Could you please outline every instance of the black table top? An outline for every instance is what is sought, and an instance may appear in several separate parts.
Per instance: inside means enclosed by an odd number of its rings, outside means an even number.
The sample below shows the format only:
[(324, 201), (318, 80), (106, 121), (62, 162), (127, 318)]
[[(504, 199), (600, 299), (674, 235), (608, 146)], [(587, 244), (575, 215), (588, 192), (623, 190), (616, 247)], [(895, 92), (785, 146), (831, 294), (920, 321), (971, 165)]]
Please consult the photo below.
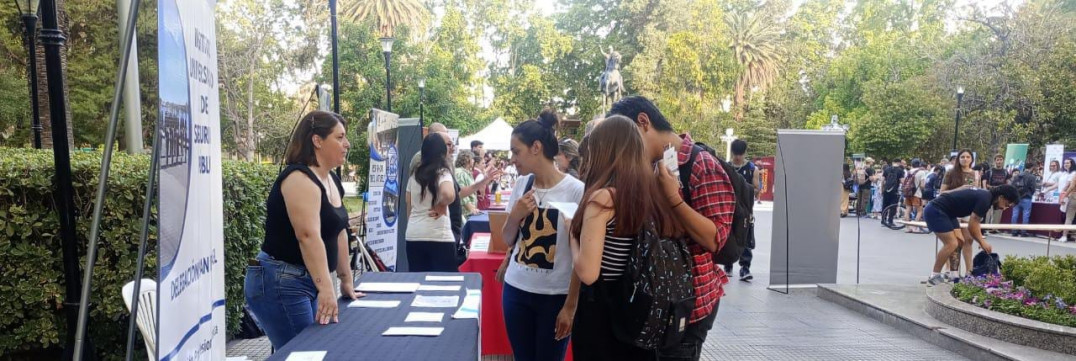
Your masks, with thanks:
[[(479, 360), (479, 324), (477, 319), (452, 319), (452, 315), (459, 308), (414, 308), (410, 306), (416, 294), (439, 296), (459, 295), (459, 305), (463, 302), (467, 289), (481, 289), (481, 276), (476, 273), (404, 273), (377, 272), (364, 274), (358, 282), (413, 282), (438, 285), (457, 285), (461, 282), (425, 282), (425, 275), (464, 275), (461, 289), (458, 293), (439, 291), (419, 291), (407, 294), (368, 293), (364, 299), (377, 300), (401, 300), (397, 308), (346, 308), (352, 300), (340, 300), (339, 323), (326, 325), (312, 325), (304, 330), (267, 360), (271, 361), (284, 361), (292, 351), (328, 351), (324, 361), (341, 360), (406, 360), (410, 361), (429, 360)], [(436, 337), (406, 336), (381, 336), (390, 327), (444, 327), (442, 334)], [(442, 323), (404, 323), (407, 314), (412, 311), (446, 313)]]

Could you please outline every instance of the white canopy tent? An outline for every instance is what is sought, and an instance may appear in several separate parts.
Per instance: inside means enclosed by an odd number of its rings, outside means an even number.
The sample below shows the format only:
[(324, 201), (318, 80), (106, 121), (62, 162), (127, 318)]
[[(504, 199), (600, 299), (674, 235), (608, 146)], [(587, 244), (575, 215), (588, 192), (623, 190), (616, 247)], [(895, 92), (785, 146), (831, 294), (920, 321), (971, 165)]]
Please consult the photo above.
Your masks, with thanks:
[(514, 128), (510, 125), (502, 118), (497, 118), (490, 124), (483, 129), (472, 135), (465, 137), (459, 139), (459, 147), (462, 149), (469, 149), (471, 141), (476, 140), (482, 141), (486, 150), (510, 150), (511, 135)]

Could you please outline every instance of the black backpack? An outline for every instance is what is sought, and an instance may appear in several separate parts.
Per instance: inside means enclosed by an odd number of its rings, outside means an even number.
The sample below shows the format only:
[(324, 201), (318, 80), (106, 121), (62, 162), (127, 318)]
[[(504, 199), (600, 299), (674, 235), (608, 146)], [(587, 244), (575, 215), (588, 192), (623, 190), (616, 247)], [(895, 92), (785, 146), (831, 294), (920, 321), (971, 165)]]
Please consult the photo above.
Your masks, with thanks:
[(749, 242), (754, 223), (753, 211), (754, 199), (754, 189), (752, 184), (741, 176), (732, 165), (716, 155), (716, 151), (702, 142), (696, 142), (688, 161), (679, 167), (681, 184), (683, 188), (684, 200), (688, 206), (692, 206), (692, 194), (690, 186), (691, 169), (700, 151), (704, 151), (710, 154), (717, 162), (727, 175), (733, 187), (736, 201), (730, 233), (725, 245), (714, 255), (714, 262), (724, 265), (731, 265), (738, 261)]
[(649, 350), (666, 348), (678, 345), (683, 337), (695, 303), (692, 269), (692, 258), (683, 240), (662, 238), (650, 222), (637, 237), (631, 249), (624, 275), (612, 282), (599, 282), (595, 292), (602, 292), (604, 303), (616, 317), (612, 319), (612, 330), (615, 337), (622, 342)]

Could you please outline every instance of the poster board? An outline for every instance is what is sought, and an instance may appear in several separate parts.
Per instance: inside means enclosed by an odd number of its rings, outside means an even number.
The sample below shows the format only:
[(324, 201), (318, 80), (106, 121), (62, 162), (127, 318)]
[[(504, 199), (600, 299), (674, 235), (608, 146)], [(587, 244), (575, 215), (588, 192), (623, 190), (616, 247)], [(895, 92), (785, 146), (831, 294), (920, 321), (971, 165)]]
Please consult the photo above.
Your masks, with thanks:
[(397, 230), (397, 223), (400, 217), (406, 216), (401, 214), (399, 198), (404, 194), (399, 181), (400, 161), (397, 142), (398, 136), (399, 115), (373, 108), (370, 113), (370, 122), (367, 129), (370, 156), (369, 179), (369, 199), (366, 223), (367, 227), (366, 243), (382, 260), (389, 271), (395, 271), (396, 267), (398, 235)]
[(158, 360), (222, 360), (225, 356), (225, 308), (222, 181), (218, 78), (215, 30), (214, 0), (158, 0), (159, 117), (158, 136), (160, 141), (158, 255)]

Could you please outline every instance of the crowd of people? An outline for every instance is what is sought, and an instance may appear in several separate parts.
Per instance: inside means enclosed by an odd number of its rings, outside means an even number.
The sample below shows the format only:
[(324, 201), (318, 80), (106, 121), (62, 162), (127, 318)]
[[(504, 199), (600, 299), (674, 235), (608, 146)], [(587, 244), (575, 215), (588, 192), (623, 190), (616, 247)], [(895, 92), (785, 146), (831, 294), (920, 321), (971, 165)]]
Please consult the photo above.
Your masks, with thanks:
[[(1004, 156), (1000, 154), (994, 156), (991, 163), (975, 164), (975, 153), (965, 148), (949, 159), (941, 159), (936, 165), (921, 159), (883, 159), (879, 165), (870, 156), (854, 165), (845, 164), (842, 186), (845, 199), (840, 210), (842, 217), (849, 214), (849, 194), (855, 193), (855, 211), (857, 216), (880, 219), (883, 226), (894, 228), (895, 216), (902, 212), (903, 222), (926, 221), (926, 227), (906, 226), (906, 233), (935, 233), (944, 244), (930, 279), (931, 284), (950, 278), (938, 275), (943, 267), (949, 267), (950, 277), (958, 277), (962, 259), (967, 273), (973, 268), (972, 242), (978, 242), (983, 249), (989, 252), (991, 248), (983, 235), (1003, 232), (995, 228), (985, 232), (980, 229), (981, 224), (1001, 224), (1003, 210), (1013, 208), (1009, 224), (1029, 224), (1033, 200), (1041, 201), (1053, 192), (1065, 217), (1065, 224), (1072, 224), (1076, 209), (1076, 160), (1050, 161), (1050, 176), (1043, 180), (1043, 169), (1034, 162), (1027, 162), (1022, 169), (1007, 169)], [(1014, 229), (1009, 232), (1015, 237), (1030, 236), (1028, 232)], [(1056, 241), (1072, 242), (1066, 230)], [(895, 205), (904, 205), (905, 212), (887, 211)], [(960, 222), (966, 223), (967, 227), (961, 228)]]
[[(432, 123), (409, 167), (404, 209), (409, 224), (404, 235), (409, 272), (455, 272), (467, 254), (461, 232), (466, 218), (490, 207), (491, 193), (510, 192), (501, 240), (510, 250), (497, 272), (495, 282), (503, 282), (502, 306), (507, 333), (516, 360), (563, 360), (569, 339), (573, 339), (573, 355), (580, 360), (699, 360), (706, 337), (715, 321), (733, 263), (740, 264), (739, 280), (749, 281), (754, 235), (736, 246), (731, 261), (719, 252), (734, 239), (741, 242), (743, 233), (733, 224), (743, 217), (743, 203), (754, 204), (760, 183), (757, 167), (745, 158), (748, 144), (740, 139), (731, 144), (732, 160), (719, 159), (709, 147), (675, 131), (656, 105), (642, 96), (628, 96), (614, 103), (606, 117), (595, 124), (580, 142), (557, 138), (559, 116), (549, 109), (513, 128), (508, 159), (496, 159), (479, 140), (459, 152), (445, 125)], [(260, 253), (247, 269), (245, 292), (247, 304), (277, 350), (308, 325), (337, 322), (339, 311), (331, 275), (335, 270), (343, 297), (357, 298), (348, 261), (347, 216), (340, 179), (329, 170), (343, 165), (348, 148), (345, 119), (334, 113), (314, 111), (302, 119), (287, 149), (287, 168), (280, 173), (267, 200), (266, 237)], [(992, 249), (978, 227), (1012, 205), (1023, 211), (1040, 183), (1031, 169), (1014, 177), (1004, 171), (1000, 157), (993, 168), (973, 165), (973, 154), (966, 150), (936, 166), (920, 160), (882, 160), (883, 168), (868, 157), (862, 166), (844, 168), (845, 195), (856, 193), (858, 215), (878, 214), (879, 208), (902, 201), (944, 243), (928, 282), (944, 282), (941, 267), (959, 270), (959, 254), (969, 263), (973, 240), (989, 253)], [(628, 333), (622, 325), (658, 314), (680, 327), (657, 332), (644, 327)], [(651, 307), (670, 307), (659, 313), (643, 313), (624, 304), (634, 304), (640, 283)], [(1072, 177), (1049, 178), (1044, 186), (1061, 188), (1065, 198), (1074, 195)], [(659, 264), (637, 257), (643, 247), (649, 252), (673, 252)], [(679, 279), (685, 298), (657, 301), (673, 291)], [(576, 212), (565, 211), (564, 203), (578, 205)], [(670, 261), (682, 261), (679, 275)], [(962, 230), (959, 219), (965, 219), (971, 226)]]

